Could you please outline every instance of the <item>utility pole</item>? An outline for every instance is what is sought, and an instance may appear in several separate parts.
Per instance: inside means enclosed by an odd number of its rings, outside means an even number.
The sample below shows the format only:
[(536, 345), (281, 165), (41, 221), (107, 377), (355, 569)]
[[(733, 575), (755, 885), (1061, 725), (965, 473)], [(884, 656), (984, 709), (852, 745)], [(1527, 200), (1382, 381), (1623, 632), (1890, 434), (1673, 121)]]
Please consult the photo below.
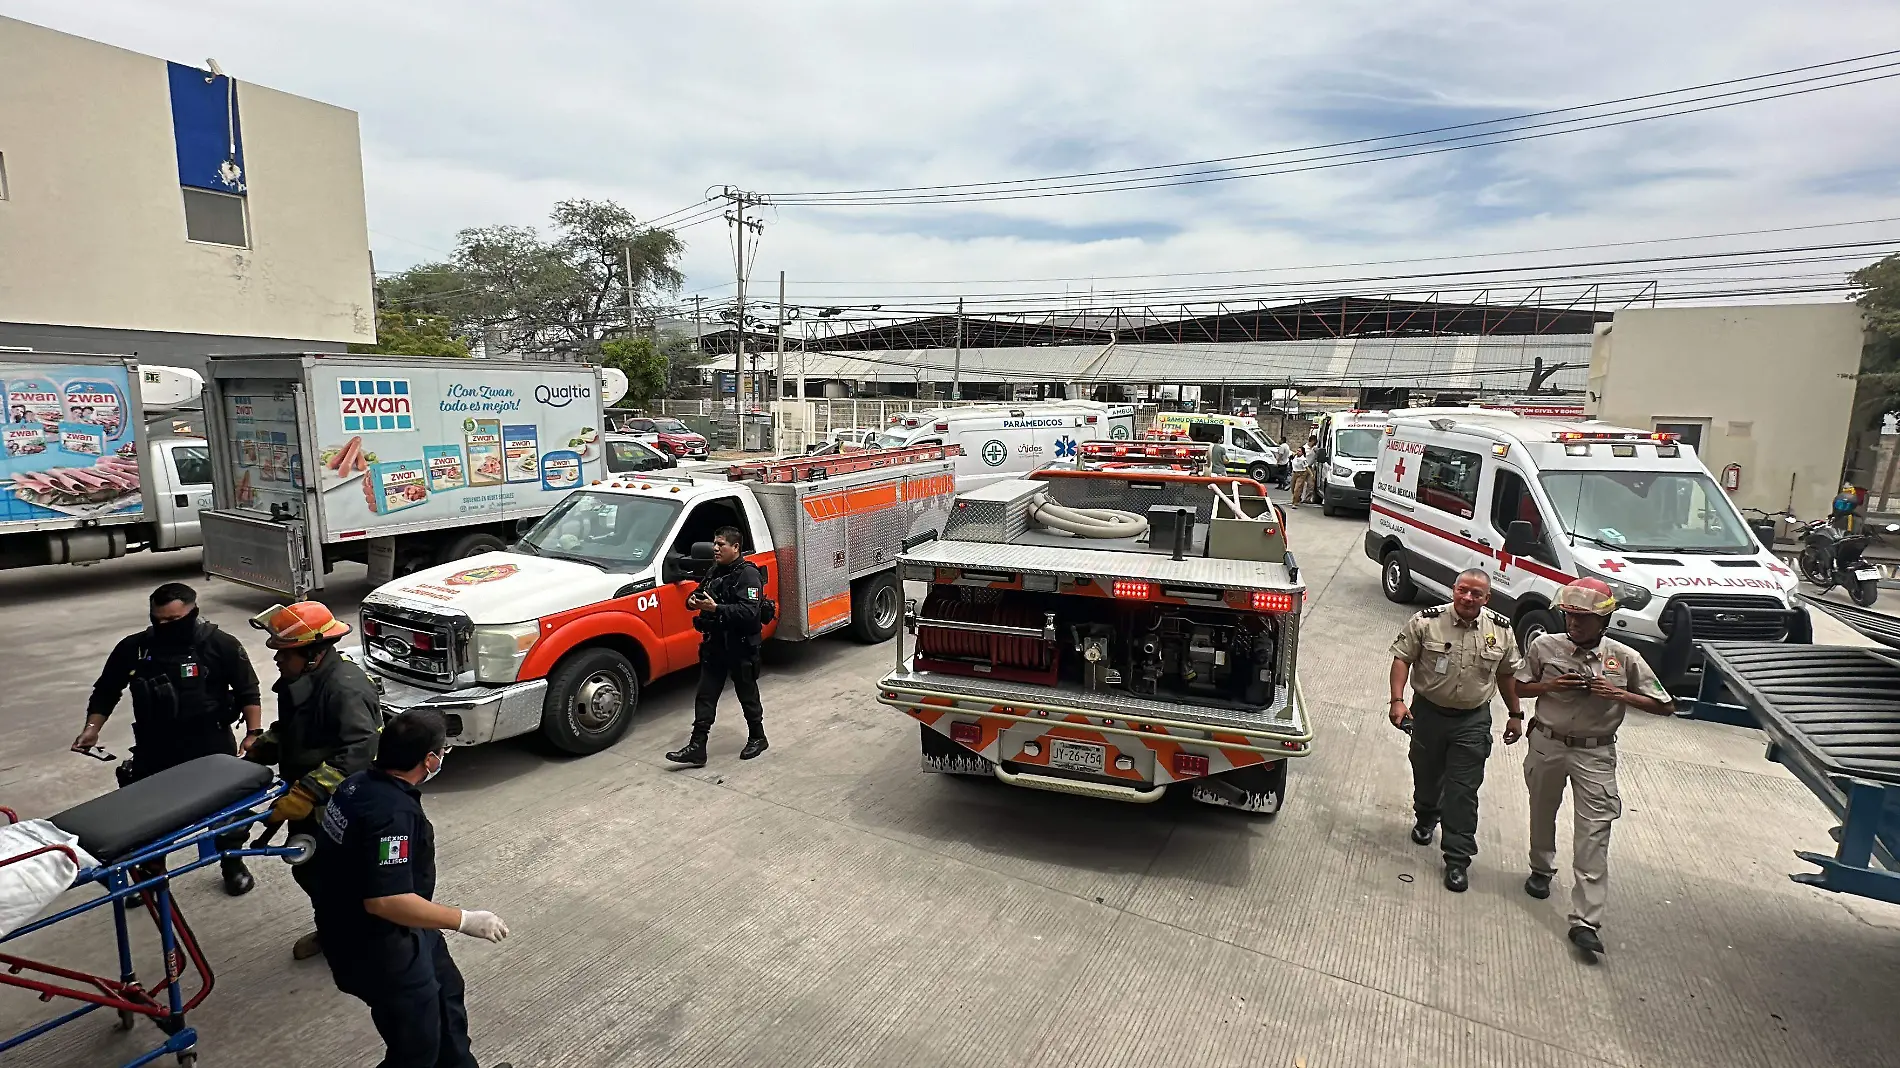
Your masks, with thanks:
[[(785, 351), (785, 331), (786, 317), (785, 294), (785, 272), (781, 269), (779, 276), (778, 320), (775, 357), (772, 376), (773, 402), (772, 409), (776, 412), (783, 409), (779, 402), (782, 398), (783, 391), (781, 385)], [(776, 413), (773, 425), (777, 425)]]
[(634, 335), (635, 325), (635, 303), (630, 243), (623, 245), (623, 263), (625, 275), (626, 297), (626, 307), (628, 319), (626, 336), (631, 339)]
[(723, 188), (721, 195), (732, 203), (734, 209), (726, 214), (726, 220), (734, 226), (735, 275), (736, 283), (736, 329), (734, 414), (735, 418), (735, 446), (742, 445), (743, 440), (740, 384), (744, 381), (746, 353), (746, 280), (749, 266), (747, 252), (748, 232), (756, 237), (763, 229), (762, 221), (746, 219), (747, 207), (765, 202), (757, 196), (729, 186)]
[(955, 352), (953, 366), (952, 401), (961, 401), (960, 384), (960, 369), (963, 340), (963, 311), (964, 305), (963, 298), (958, 298), (955, 328)]

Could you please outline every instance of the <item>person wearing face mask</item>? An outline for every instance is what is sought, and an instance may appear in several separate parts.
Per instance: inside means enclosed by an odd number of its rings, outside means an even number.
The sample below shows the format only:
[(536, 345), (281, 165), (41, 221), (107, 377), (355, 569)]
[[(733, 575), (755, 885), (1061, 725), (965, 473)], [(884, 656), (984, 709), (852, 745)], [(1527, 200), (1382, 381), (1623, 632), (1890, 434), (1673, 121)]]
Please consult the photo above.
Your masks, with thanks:
[[(249, 620), (265, 633), (281, 678), (272, 686), (279, 699), (279, 717), (245, 754), (249, 760), (278, 767), (280, 777), (292, 786), (272, 807), (265, 836), (287, 823), (291, 835), (318, 833), (315, 814), (347, 777), (368, 768), (376, 754), (381, 723), (380, 694), (363, 670), (340, 653), (337, 643), (353, 630), (317, 601), (273, 606)], [(322, 952), (322, 939), (316, 931), (302, 936), (293, 947), (293, 958), (303, 960)], [(306, 866), (293, 867), (293, 876), (306, 893), (315, 896)]]
[[(130, 757), (115, 769), (121, 787), (200, 757), (216, 754), (237, 755), (247, 751), (261, 734), (260, 682), (240, 641), (201, 618), (193, 588), (181, 583), (165, 583), (149, 596), (149, 627), (120, 641), (109, 656), (88, 700), (85, 725), (70, 747), (78, 753), (97, 746), (102, 728), (128, 687), (132, 696), (134, 746)], [(255, 884), (241, 857), (221, 861), (224, 889), (233, 896), (247, 893)], [(218, 838), (221, 849), (242, 848), (243, 830)], [(232, 725), (240, 716), (247, 726), (244, 741), (234, 744)]]
[(386, 1046), (385, 1068), (478, 1068), (470, 1048), (464, 982), (442, 934), (447, 930), (497, 943), (509, 935), (507, 925), (492, 912), (459, 909), (434, 902), (436, 872), (433, 828), (422, 808), (419, 786), (437, 776), (450, 749), (442, 713), (424, 707), (399, 713), (385, 726), (373, 766), (342, 781), (322, 810), (315, 854), (305, 866), (313, 872), (316, 919), (336, 987), (369, 1005), (373, 1023)]
[[(1607, 858), (1612, 823), (1623, 813), (1617, 781), (1616, 736), (1629, 709), (1657, 715), (1673, 715), (1672, 698), (1638, 652), (1604, 634), (1618, 603), (1610, 587), (1602, 580), (1584, 576), (1559, 589), (1554, 606), (1563, 614), (1565, 633), (1542, 635), (1530, 643), (1517, 674), (1519, 695), (1536, 698), (1535, 718), (1530, 723), (1524, 773), (1529, 794), (1530, 826), (1529, 875), (1523, 889), (1533, 898), (1547, 899), (1556, 870), (1556, 817), (1567, 784), (1573, 806), (1573, 883), (1568, 936), (1573, 944), (1593, 957), (1605, 951), (1600, 935), (1609, 884)], [(1507, 746), (1521, 734), (1514, 719), (1503, 734)]]

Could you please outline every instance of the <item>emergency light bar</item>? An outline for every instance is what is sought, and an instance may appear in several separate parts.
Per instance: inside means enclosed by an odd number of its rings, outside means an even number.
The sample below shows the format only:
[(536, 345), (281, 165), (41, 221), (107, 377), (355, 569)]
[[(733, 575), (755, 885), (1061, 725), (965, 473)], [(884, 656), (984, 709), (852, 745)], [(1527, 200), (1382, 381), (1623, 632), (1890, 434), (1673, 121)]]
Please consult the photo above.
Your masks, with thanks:
[(1679, 440), (1679, 435), (1665, 432), (1645, 433), (1638, 431), (1557, 431), (1552, 434), (1552, 440), (1562, 442), (1603, 441), (1651, 441), (1662, 444), (1672, 444)]

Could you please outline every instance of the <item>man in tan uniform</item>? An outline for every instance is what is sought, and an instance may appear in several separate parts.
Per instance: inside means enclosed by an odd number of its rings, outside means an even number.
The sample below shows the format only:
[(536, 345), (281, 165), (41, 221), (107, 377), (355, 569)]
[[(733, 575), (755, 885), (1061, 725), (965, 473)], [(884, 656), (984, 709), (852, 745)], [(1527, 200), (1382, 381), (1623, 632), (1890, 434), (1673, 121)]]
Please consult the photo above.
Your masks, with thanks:
[[(1519, 720), (1515, 675), (1520, 663), (1515, 637), (1504, 617), (1485, 608), (1490, 596), (1490, 581), (1484, 570), (1470, 569), (1456, 577), (1450, 611), (1440, 605), (1420, 611), (1405, 624), (1391, 647), (1389, 716), (1394, 724), (1411, 732), (1410, 759), (1413, 771), (1415, 824), (1411, 836), (1416, 845), (1430, 845), (1434, 828), (1443, 822), (1444, 886), (1457, 893), (1469, 888), (1468, 868), (1475, 855), (1479, 792), (1490, 747), (1492, 694), (1502, 691), (1513, 722)], [(1403, 696), (1408, 680), (1413, 691), (1409, 710)]]
[[(1567, 633), (1542, 635), (1530, 644), (1517, 675), (1520, 695), (1537, 698), (1524, 767), (1530, 802), (1530, 873), (1524, 889), (1532, 898), (1547, 899), (1556, 869), (1556, 818), (1566, 783), (1570, 785), (1574, 817), (1573, 886), (1569, 939), (1592, 955), (1605, 950), (1599, 935), (1608, 889), (1607, 853), (1612, 823), (1622, 812), (1617, 782), (1615, 736), (1629, 708), (1663, 716), (1673, 713), (1672, 700), (1656, 675), (1635, 650), (1604, 635), (1617, 603), (1608, 585), (1595, 578), (1581, 578), (1560, 589), (1555, 605), (1563, 615)], [(1521, 734), (1513, 721), (1503, 735), (1508, 746)]]

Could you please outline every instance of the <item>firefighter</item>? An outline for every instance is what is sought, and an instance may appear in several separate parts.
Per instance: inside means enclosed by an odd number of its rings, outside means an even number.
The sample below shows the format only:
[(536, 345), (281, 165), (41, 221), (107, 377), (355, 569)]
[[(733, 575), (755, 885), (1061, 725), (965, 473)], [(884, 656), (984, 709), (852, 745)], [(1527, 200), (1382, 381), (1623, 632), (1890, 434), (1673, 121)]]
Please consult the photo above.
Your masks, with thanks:
[(715, 719), (717, 703), (727, 679), (731, 679), (747, 723), (749, 737), (739, 755), (742, 760), (754, 759), (768, 749), (758, 688), (758, 678), (764, 598), (764, 579), (758, 568), (743, 557), (744, 534), (735, 527), (722, 527), (714, 533), (715, 566), (685, 604), (696, 613), (693, 626), (701, 632), (700, 674), (691, 739), (683, 748), (664, 754), (669, 761), (703, 767), (707, 761), (706, 743)]
[[(272, 607), (252, 618), (251, 625), (265, 631), (281, 677), (272, 687), (279, 697), (279, 717), (252, 747), (246, 757), (261, 763), (278, 765), (280, 777), (293, 785), (272, 807), (264, 838), (280, 824), (288, 824), (291, 834), (317, 835), (316, 813), (345, 778), (369, 767), (375, 754), (381, 721), (379, 693), (362, 669), (341, 654), (336, 644), (352, 631), (319, 602), (306, 601)], [(320, 937), (314, 930), (294, 943), (293, 958), (304, 960), (322, 951)], [(314, 898), (311, 873), (303, 866), (293, 868), (293, 878)]]
[[(246, 651), (237, 639), (201, 618), (194, 589), (182, 583), (165, 583), (149, 595), (149, 627), (120, 641), (109, 655), (88, 701), (84, 727), (71, 746), (80, 753), (96, 747), (102, 728), (128, 686), (132, 695), (134, 745), (131, 757), (115, 770), (121, 787), (199, 757), (216, 754), (235, 755), (249, 748), (261, 734), (260, 684)], [(241, 858), (227, 857), (221, 860), (224, 890), (235, 897), (251, 890), (255, 882)], [(219, 837), (218, 846), (225, 850), (242, 849), (246, 833), (241, 830)], [(241, 715), (247, 729), (243, 743), (234, 745), (232, 725)]]
[[(1570, 787), (1574, 819), (1573, 854), (1574, 876), (1568, 938), (1591, 956), (1605, 951), (1600, 935), (1608, 887), (1607, 852), (1612, 824), (1623, 812), (1617, 782), (1616, 735), (1629, 708), (1662, 716), (1674, 713), (1670, 696), (1639, 652), (1604, 635), (1618, 602), (1609, 586), (1600, 579), (1584, 577), (1559, 589), (1555, 606), (1564, 615), (1565, 634), (1544, 634), (1530, 643), (1517, 674), (1519, 695), (1538, 699), (1528, 733), (1524, 769), (1530, 804), (1530, 873), (1523, 888), (1532, 898), (1547, 899), (1556, 870), (1556, 817), (1566, 785)], [(1503, 735), (1508, 746), (1521, 734), (1514, 719)]]
[(442, 713), (426, 708), (409, 710), (393, 718), (384, 730), (373, 766), (342, 781), (323, 809), (315, 854), (311, 861), (313, 905), (337, 989), (365, 1002), (387, 1052), (380, 1064), (394, 1068), (477, 1068), (470, 1048), (464, 982), (443, 936), (447, 930), (497, 943), (508, 936), (508, 927), (495, 913), (444, 906), (434, 900), (437, 878), (434, 830), (423, 810), (418, 787), (439, 773), (449, 749)]

